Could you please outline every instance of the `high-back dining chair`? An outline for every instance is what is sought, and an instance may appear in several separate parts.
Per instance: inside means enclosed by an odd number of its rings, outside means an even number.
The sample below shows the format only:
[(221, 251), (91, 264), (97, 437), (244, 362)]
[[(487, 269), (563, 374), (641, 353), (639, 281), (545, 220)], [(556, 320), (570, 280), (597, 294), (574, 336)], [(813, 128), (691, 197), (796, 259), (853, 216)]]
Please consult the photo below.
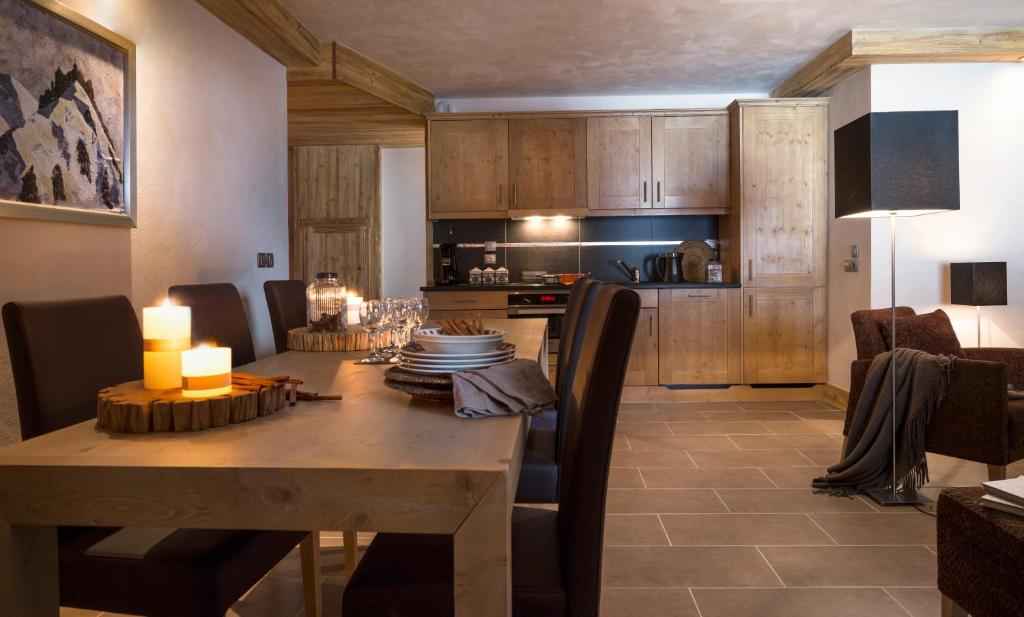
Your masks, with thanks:
[(232, 366), (239, 366), (256, 360), (251, 332), (242, 299), (235, 285), (228, 283), (214, 283), (212, 284), (197, 284), (175, 285), (169, 288), (169, 297), (175, 304), (191, 307), (192, 333), (192, 342), (197, 344), (207, 341), (216, 342), (219, 346), (230, 347), (232, 351)]
[(306, 297), (306, 284), (300, 280), (274, 280), (264, 282), (264, 289), (274, 336), (276, 352), (281, 353), (287, 350), (287, 339), (288, 331), (295, 328), (306, 326), (307, 322)]
[(528, 435), (516, 498), (518, 503), (556, 503), (558, 498), (559, 464), (565, 441), (565, 426), (568, 413), (562, 402), (566, 399), (578, 363), (584, 332), (598, 292), (604, 284), (587, 277), (576, 284), (570, 296), (559, 342), (560, 348), (556, 389), (559, 399), (549, 413), (554, 416), (553, 421), (533, 417)]
[[(613, 284), (600, 290), (583, 337), (580, 363), (572, 381), (566, 404), (575, 412), (568, 416), (566, 447), (561, 467), (560, 504), (558, 511), (515, 506), (512, 515), (511, 556), (513, 617), (599, 617), (604, 514), (609, 468), (617, 412), (640, 302), (636, 292)], [(441, 617), (454, 614), (452, 536), (436, 535), (377, 534), (344, 591), (342, 614), (346, 617)]]
[[(307, 532), (252, 531), (181, 529), (162, 537), (142, 537), (137, 530), (84, 527), (61, 527), (58, 531), (60, 605), (90, 610), (167, 617), (222, 617), (229, 607), (301, 542), (304, 553), (314, 548)], [(142, 335), (133, 307), (125, 296), (117, 296), (55, 302), (6, 303), (1, 310), (11, 358), (23, 439), (32, 438), (96, 417), (96, 394), (102, 388), (142, 377)], [(97, 553), (93, 547), (117, 534), (124, 556)], [(318, 582), (319, 572), (310, 567), (303, 574)]]

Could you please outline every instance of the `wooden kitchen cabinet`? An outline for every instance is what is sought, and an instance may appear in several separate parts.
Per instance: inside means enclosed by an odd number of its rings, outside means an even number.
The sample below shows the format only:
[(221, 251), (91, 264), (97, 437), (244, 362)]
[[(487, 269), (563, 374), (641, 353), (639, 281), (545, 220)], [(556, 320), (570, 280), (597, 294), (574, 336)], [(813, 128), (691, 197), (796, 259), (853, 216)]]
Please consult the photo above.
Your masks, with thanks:
[(659, 308), (641, 308), (636, 327), (625, 379), (625, 385), (658, 385), (659, 379)]
[(553, 118), (542, 118), (509, 120), (509, 176), (511, 184), (510, 211), (547, 211), (556, 210), (563, 213), (586, 208), (587, 202), (586, 118)]
[(651, 162), (651, 133), (652, 119), (648, 117), (596, 117), (587, 119), (587, 173), (588, 207), (592, 210), (612, 210), (650, 208), (653, 202), (653, 190)]
[(697, 208), (729, 208), (729, 128), (728, 115), (661, 116), (652, 118), (652, 164), (654, 188), (653, 207), (678, 209)]
[(811, 99), (804, 102), (782, 101), (753, 101), (734, 104), (731, 110), (738, 135), (733, 137), (733, 164), (739, 168), (733, 175), (733, 213), (740, 216), (733, 224), (739, 226), (740, 252), (730, 256), (744, 285), (756, 287), (823, 287), (826, 278), (827, 154), (827, 100)]
[(826, 379), (827, 330), (826, 291), (824, 287), (796, 287), (792, 288), (743, 288), (744, 378), (746, 383), (764, 384), (781, 383), (823, 383)]
[(465, 309), (457, 310), (435, 309), (431, 308), (429, 312), (429, 319), (437, 321), (448, 319), (507, 319), (507, 311), (503, 309)]
[(741, 288), (729, 289), (662, 289), (659, 293), (659, 380), (661, 384), (737, 384), (742, 382)]
[(458, 218), (472, 215), (479, 218), (499, 216), (504, 217), (509, 204), (508, 165), (508, 120), (455, 120), (430, 123), (429, 138), (429, 209), (431, 218)]

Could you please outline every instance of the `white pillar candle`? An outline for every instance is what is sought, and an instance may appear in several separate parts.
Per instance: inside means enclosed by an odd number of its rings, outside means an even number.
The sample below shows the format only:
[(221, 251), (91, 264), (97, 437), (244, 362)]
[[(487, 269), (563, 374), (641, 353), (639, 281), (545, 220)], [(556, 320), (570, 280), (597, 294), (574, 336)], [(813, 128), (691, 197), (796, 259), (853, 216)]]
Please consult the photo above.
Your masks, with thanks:
[(231, 390), (231, 349), (226, 347), (212, 347), (204, 345), (181, 353), (182, 377), (182, 393), (187, 398), (204, 398), (230, 394)]
[(191, 316), (189, 307), (171, 305), (169, 299), (161, 306), (143, 308), (144, 388), (152, 390), (176, 389), (181, 387), (181, 352), (191, 347)]
[(362, 302), (363, 304), (363, 299), (361, 296), (357, 296), (353, 294), (349, 294), (347, 301), (347, 325), (357, 325), (360, 323), (359, 318), (359, 313)]

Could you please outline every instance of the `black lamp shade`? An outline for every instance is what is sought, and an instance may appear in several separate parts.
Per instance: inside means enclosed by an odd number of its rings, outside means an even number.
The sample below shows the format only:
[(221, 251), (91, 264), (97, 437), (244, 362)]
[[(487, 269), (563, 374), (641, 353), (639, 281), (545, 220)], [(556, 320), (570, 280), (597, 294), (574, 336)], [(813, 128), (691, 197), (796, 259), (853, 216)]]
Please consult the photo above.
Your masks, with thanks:
[(983, 262), (979, 263), (950, 263), (951, 273), (951, 304), (978, 306), (1007, 305), (1007, 275), (1006, 262)]
[(958, 133), (958, 111), (916, 111), (912, 112), (881, 112), (869, 113), (834, 131), (835, 169), (835, 217), (911, 216), (960, 209)]

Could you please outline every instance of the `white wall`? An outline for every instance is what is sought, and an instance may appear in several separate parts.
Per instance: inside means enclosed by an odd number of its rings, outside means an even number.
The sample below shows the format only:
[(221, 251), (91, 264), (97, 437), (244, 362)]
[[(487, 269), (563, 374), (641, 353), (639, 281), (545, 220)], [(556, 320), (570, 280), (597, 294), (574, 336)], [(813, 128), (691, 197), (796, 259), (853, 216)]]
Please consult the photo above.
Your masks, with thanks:
[[(1000, 261), (1008, 262), (1008, 306), (984, 308), (982, 346), (1024, 346), (1024, 244), (1021, 240), (1024, 218), (1024, 64), (917, 64), (913, 65), (879, 65), (870, 68), (870, 111), (959, 110), (961, 211), (897, 220), (897, 304), (911, 306), (920, 313), (942, 308), (949, 313), (963, 346), (976, 345), (975, 308), (949, 305), (949, 262)], [(862, 245), (862, 267), (867, 275), (856, 279), (833, 271), (836, 262), (847, 249), (850, 222), (831, 220), (830, 225), (830, 300), (846, 297), (850, 304), (830, 306), (830, 341), (840, 340), (849, 327), (849, 312), (858, 308), (890, 306), (890, 258), (889, 221), (872, 220), (869, 233), (854, 227), (855, 237), (871, 246)], [(830, 350), (830, 383), (848, 385), (848, 365), (854, 353), (842, 345)], [(843, 96), (833, 100), (833, 113), (842, 113), (854, 90), (861, 106), (865, 89), (860, 73), (838, 86), (835, 92)], [(869, 290), (870, 305), (856, 305), (863, 300), (865, 288)], [(836, 289), (843, 283), (853, 288), (845, 293)], [(848, 82), (861, 79), (859, 87)]]
[(382, 217), (382, 293), (386, 297), (420, 296), (419, 288), (426, 284), (426, 223), (425, 148), (386, 148), (381, 150)]
[[(169, 285), (176, 283), (230, 281), (238, 285), (245, 299), (258, 354), (270, 353), (274, 347), (261, 283), (268, 278), (288, 278), (288, 252), (286, 165), (286, 93), (284, 68), (194, 2), (158, 0), (62, 0), (65, 4), (129, 39), (137, 45), (137, 138), (138, 228), (133, 230), (0, 219), (0, 301), (54, 299), (118, 293), (128, 295), (138, 310), (164, 296)], [(17, 415), (6, 345), (0, 345), (0, 443), (7, 443), (18, 436)], [(275, 253), (276, 268), (256, 270), (257, 251)]]
[(601, 110), (713, 108), (725, 108), (735, 99), (766, 98), (768, 93), (723, 93), (719, 94), (673, 95), (595, 96), (539, 97), (470, 98), (441, 99), (436, 102), (438, 111), (463, 112), (478, 112), (501, 111), (517, 112), (538, 111)]

